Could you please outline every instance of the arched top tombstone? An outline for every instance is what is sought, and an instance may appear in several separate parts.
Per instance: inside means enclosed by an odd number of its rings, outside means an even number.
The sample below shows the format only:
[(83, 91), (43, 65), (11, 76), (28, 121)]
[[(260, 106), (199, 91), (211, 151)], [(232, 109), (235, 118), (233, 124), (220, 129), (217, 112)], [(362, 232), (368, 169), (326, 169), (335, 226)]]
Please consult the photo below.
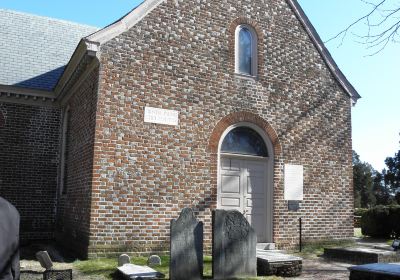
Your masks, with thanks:
[(153, 255), (149, 257), (147, 263), (150, 266), (160, 266), (161, 264), (161, 258), (157, 255)]
[[(203, 223), (198, 221), (195, 216), (192, 209), (188, 208), (182, 209), (182, 211), (178, 219), (171, 220), (170, 235), (170, 280), (201, 280), (203, 275)], [(189, 274), (191, 278), (187, 278)]]

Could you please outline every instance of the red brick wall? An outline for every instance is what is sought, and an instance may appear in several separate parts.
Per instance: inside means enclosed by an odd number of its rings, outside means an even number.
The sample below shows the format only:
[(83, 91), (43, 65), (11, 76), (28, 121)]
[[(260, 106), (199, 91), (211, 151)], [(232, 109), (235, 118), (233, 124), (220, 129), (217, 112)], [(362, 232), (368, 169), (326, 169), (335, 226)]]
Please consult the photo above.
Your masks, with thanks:
[(0, 195), (16, 206), (21, 216), (21, 244), (34, 240), (52, 239), (54, 235), (54, 229), (56, 206), (56, 191), (57, 183), (60, 113), (59, 109), (0, 102)]
[(92, 191), (91, 187), (92, 183), (92, 179), (94, 144), (94, 134), (96, 122), (96, 113), (98, 78), (98, 68), (90, 73), (86, 79), (80, 86), (68, 102), (69, 110), (67, 140), (66, 145), (67, 155), (65, 160), (66, 164), (65, 187), (65, 193), (60, 196), (58, 211), (56, 236), (59, 244), (74, 252), (82, 257), (87, 257), (87, 249), (89, 242), (90, 213), (91, 205)]
[[(182, 207), (193, 207), (205, 223), (206, 247), (210, 245), (211, 209), (216, 208), (217, 176), (215, 169), (216, 159), (208, 147), (215, 128), (222, 119), (235, 112), (248, 112), (264, 120), (276, 132), (283, 155), (275, 157), (274, 180), (274, 240), (279, 247), (289, 247), (297, 244), (298, 218), (303, 217), (305, 239), (310, 240), (350, 238), (352, 234), (351, 108), (350, 99), (334, 79), (306, 33), (285, 1), (233, 1), (169, 1), (164, 2), (129, 31), (101, 46), (101, 77), (98, 104), (94, 162), (89, 256), (124, 251), (161, 251), (168, 248), (170, 218), (176, 218)], [(232, 27), (235, 22), (243, 22), (244, 17), (263, 35), (259, 37), (259, 75), (257, 80), (248, 80), (235, 77), (234, 70)], [(298, 213), (289, 213), (283, 197), (283, 167), (284, 163), (301, 164), (305, 167), (305, 198)], [(177, 127), (143, 123), (144, 106), (176, 110), (180, 112), (180, 123)]]

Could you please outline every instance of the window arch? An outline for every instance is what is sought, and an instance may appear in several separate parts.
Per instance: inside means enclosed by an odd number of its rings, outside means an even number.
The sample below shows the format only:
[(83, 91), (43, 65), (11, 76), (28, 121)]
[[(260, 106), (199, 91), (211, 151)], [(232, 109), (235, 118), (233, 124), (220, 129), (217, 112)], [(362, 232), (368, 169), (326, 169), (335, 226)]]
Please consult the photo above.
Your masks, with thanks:
[(231, 130), (225, 137), (222, 143), (221, 149), (221, 153), (248, 155), (264, 157), (268, 157), (268, 150), (266, 145), (262, 137), (256, 131), (249, 127), (244, 126), (240, 126)]
[(257, 35), (255, 31), (251, 26), (247, 25), (240, 25), (236, 27), (235, 38), (235, 72), (238, 74), (253, 76), (257, 76)]

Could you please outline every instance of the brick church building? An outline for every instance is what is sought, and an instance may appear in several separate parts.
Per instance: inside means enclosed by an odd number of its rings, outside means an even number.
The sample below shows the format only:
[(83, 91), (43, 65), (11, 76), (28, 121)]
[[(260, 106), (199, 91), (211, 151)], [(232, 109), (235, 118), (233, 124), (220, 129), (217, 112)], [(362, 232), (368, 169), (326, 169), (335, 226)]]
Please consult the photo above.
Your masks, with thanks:
[(148, 253), (169, 250), (169, 220), (177, 217), (182, 207), (191, 207), (205, 224), (206, 237), (205, 246), (210, 249), (212, 209), (237, 209), (244, 214), (255, 229), (260, 243), (274, 243), (279, 249), (298, 245), (299, 217), (303, 219), (303, 237), (305, 241), (349, 238), (353, 236), (353, 207), (351, 125), (351, 108), (360, 96), (339, 69), (296, 0), (228, 0), (224, 1), (146, 0), (127, 15), (103, 29), (6, 10), (0, 10), (0, 163), (0, 195), (14, 204), (21, 213), (21, 242), (54, 239), (84, 258), (124, 252)]

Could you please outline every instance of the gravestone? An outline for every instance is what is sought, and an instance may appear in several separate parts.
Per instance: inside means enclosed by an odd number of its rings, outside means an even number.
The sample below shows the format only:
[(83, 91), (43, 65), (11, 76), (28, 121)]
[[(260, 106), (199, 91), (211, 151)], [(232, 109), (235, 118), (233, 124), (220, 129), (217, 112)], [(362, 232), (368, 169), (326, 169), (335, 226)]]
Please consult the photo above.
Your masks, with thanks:
[(129, 264), (130, 262), (130, 258), (127, 254), (123, 254), (119, 256), (118, 259), (118, 266), (123, 266), (125, 264)]
[(171, 220), (170, 231), (170, 280), (193, 280), (202, 279), (203, 271), (203, 223), (198, 221), (197, 221), (191, 208), (184, 208), (182, 211), (178, 219)]
[(394, 251), (398, 251), (400, 247), (400, 240), (397, 240), (395, 239), (392, 244), (392, 247)]
[(51, 269), (53, 265), (52, 261), (47, 251), (40, 251), (36, 253), (36, 258), (39, 262), (41, 266), (47, 270)]
[(155, 279), (160, 279), (165, 277), (165, 275), (147, 266), (142, 266), (131, 264), (124, 264), (124, 265), (117, 268), (118, 272), (121, 274), (124, 279), (128, 280), (132, 280)]
[(214, 210), (213, 213), (212, 230), (213, 246), (212, 250), (213, 268), (213, 279), (224, 279), (244, 277), (257, 277), (257, 263), (256, 252), (257, 238), (254, 230), (243, 215), (239, 212), (235, 210)]
[(160, 266), (161, 264), (161, 258), (157, 255), (153, 255), (149, 257), (147, 263), (148, 266)]

